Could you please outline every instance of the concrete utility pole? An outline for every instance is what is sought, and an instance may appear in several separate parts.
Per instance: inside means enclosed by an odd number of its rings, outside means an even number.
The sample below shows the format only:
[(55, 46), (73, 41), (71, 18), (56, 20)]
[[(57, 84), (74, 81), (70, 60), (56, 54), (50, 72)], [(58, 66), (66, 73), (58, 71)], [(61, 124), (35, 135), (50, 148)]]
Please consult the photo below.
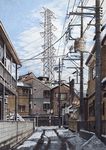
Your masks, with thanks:
[(69, 78), (69, 82), (70, 90), (70, 98), (71, 98), (69, 102), (69, 105), (71, 105), (73, 101), (74, 97), (74, 79), (70, 80), (70, 76)]
[(61, 109), (60, 103), (61, 95), (60, 87), (61, 89), (61, 85), (60, 81), (61, 83), (60, 74), (60, 57), (59, 59), (59, 79), (58, 83), (59, 81), (58, 85), (59, 83), (58, 94), (58, 113), (59, 125), (59, 129), (61, 126), (61, 113), (60, 115), (61, 111), (60, 109)]
[(101, 133), (101, 49), (100, 34), (101, 31), (100, 26), (100, 0), (96, 0), (96, 13), (95, 11), (96, 15), (96, 40), (95, 44), (96, 56), (96, 80), (95, 95), (95, 117), (96, 123), (95, 121), (96, 129), (96, 134), (100, 139)]
[[(18, 107), (18, 96), (16, 92), (15, 97), (15, 112), (14, 117), (15, 115), (15, 120), (17, 120)], [(18, 68), (16, 64), (16, 66), (16, 89), (17, 87), (17, 70)]]
[[(84, 114), (85, 116), (84, 108), (85, 108), (84, 104), (83, 91), (83, 51), (80, 51), (80, 58), (81, 56), (80, 61), (80, 115), (81, 119), (80, 117), (81, 121), (84, 121), (85, 119)], [(80, 38), (83, 38), (83, 0), (81, 2), (81, 27)]]

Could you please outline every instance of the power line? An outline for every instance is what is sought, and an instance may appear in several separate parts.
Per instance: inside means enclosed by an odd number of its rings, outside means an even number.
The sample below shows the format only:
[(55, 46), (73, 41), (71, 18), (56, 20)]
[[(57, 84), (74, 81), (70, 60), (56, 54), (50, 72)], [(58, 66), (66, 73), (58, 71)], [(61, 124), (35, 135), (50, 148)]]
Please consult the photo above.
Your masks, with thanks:
[[(28, 60), (30, 61), (31, 60), (45, 59), (43, 57), (39, 57), (41, 58), (35, 58)], [(67, 55), (59, 55), (58, 56), (54, 56), (54, 57), (58, 58), (56, 57), (62, 57)], [(19, 59), (22, 61), (27, 60), (25, 59)], [(46, 58), (51, 58), (53, 56), (50, 57), (45, 57), (46, 60)]]
[(43, 51), (30, 58), (24, 60), (22, 63), (30, 60), (42, 54), (47, 50), (53, 46), (57, 43), (63, 38), (66, 33), (66, 31), (60, 38), (49, 47)]
[[(89, 22), (83, 33), (84, 35), (86, 31), (89, 27), (95, 17), (94, 15), (91, 20)], [(102, 0), (101, 5), (100, 3), (100, 7), (103, 5), (104, 1), (105, 0)]]
[(72, 8), (72, 12), (73, 12), (76, 2), (76, 0), (74, 0), (74, 3)]
[[(61, 34), (62, 35), (64, 30), (67, 18), (68, 10), (69, 10), (70, 0), (68, 0), (68, 2), (66, 12), (66, 17), (65, 15), (63, 26)], [(61, 40), (60, 41), (58, 47), (57, 54), (58, 56), (60, 46)]]
[(100, 4), (101, 6), (104, 2), (104, 0), (102, 0), (101, 4)]

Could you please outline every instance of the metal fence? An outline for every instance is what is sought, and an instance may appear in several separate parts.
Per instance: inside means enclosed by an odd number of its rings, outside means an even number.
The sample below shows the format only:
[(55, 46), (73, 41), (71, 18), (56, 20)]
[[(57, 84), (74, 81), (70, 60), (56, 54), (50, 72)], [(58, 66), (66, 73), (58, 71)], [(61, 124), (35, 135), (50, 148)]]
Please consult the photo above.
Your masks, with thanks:
[[(59, 124), (59, 118), (56, 116), (35, 116), (31, 117), (26, 117), (28, 118), (24, 117), (24, 119), (29, 120), (33, 120), (35, 125), (35, 126), (39, 127), (37, 126), (50, 126), (50, 125), (54, 126), (58, 126)], [(62, 116), (61, 118), (61, 125), (62, 123)]]

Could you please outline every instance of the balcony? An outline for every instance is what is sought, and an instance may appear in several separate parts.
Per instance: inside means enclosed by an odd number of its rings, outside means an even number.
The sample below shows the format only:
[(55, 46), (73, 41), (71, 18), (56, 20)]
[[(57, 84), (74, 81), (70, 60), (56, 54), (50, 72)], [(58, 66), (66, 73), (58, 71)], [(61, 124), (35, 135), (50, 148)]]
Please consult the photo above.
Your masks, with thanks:
[(0, 93), (2, 93), (2, 87), (4, 84), (5, 88), (5, 94), (16, 94), (16, 81), (8, 71), (1, 61), (0, 62)]

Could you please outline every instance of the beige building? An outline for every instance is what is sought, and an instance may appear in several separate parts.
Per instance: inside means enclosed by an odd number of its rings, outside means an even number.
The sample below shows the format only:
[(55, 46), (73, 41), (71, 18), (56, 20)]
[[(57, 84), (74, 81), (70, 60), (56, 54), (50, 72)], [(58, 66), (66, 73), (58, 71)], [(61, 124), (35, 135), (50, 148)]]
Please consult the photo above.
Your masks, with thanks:
[(49, 115), (50, 111), (50, 88), (49, 86), (45, 84), (44, 80), (42, 80), (42, 81), (35, 76), (32, 72), (29, 73), (19, 77), (19, 81), (29, 85), (32, 87), (31, 94), (30, 107), (31, 105), (31, 114), (32, 116), (41, 115)]
[[(30, 116), (31, 112), (31, 104), (30, 106), (31, 102), (31, 91), (32, 89), (30, 85), (26, 84), (25, 84), (22, 82), (18, 82), (17, 85), (17, 94), (18, 94), (17, 98), (18, 96), (17, 101), (17, 110), (18, 114), (22, 116), (22, 117), (26, 117)], [(7, 106), (8, 110), (8, 114), (14, 113), (15, 109), (15, 97), (13, 96), (9, 96), (8, 99), (8, 108)]]
[[(70, 99), (69, 94), (70, 96), (70, 90), (69, 86), (63, 83), (62, 85), (61, 83), (60, 90), (60, 108), (62, 112), (62, 107), (69, 106), (70, 104)], [(58, 95), (59, 91), (59, 86), (57, 86), (51, 89), (51, 106), (52, 104), (53, 114), (54, 116), (58, 116), (59, 104), (58, 96), (59, 94)]]
[[(17, 69), (18, 65), (20, 66), (21, 64), (19, 59), (16, 53), (16, 51), (11, 42), (4, 28), (2, 23), (0, 21), (0, 119), (6, 119), (7, 111), (8, 100), (7, 100), (9, 95), (14, 95), (15, 97), (15, 102), (17, 99), (16, 85), (17, 75)], [(16, 108), (15, 111), (16, 113)]]
[[(91, 53), (88, 58), (86, 62), (87, 67), (88, 65), (89, 71), (89, 78), (88, 82), (87, 99), (88, 110), (87, 122), (88, 120), (91, 124), (91, 130), (95, 130), (95, 122), (94, 124), (95, 118), (95, 64), (96, 66), (95, 57), (95, 44), (91, 52)], [(102, 97), (101, 102), (101, 108), (102, 124), (102, 129), (103, 129), (105, 125), (104, 121), (106, 121), (106, 81), (105, 83), (106, 76), (106, 26), (102, 32), (104, 32), (105, 30), (105, 33), (103, 37), (102, 36), (101, 47), (101, 85), (102, 89), (101, 93)], [(106, 127), (105, 129), (105, 135), (106, 133)], [(104, 132), (103, 130), (102, 132)]]
[[(69, 85), (63, 83), (62, 85), (61, 83), (60, 90), (60, 104), (61, 114), (62, 112), (62, 108), (64, 108), (72, 105), (74, 106), (78, 104), (79, 106), (79, 99), (76, 93), (75, 92), (74, 90), (72, 93), (72, 89), (70, 89)], [(59, 104), (58, 97), (59, 90), (59, 86), (57, 86), (51, 89), (51, 106), (53, 110), (53, 114), (54, 116), (58, 116), (58, 111), (59, 107), (58, 109)]]

